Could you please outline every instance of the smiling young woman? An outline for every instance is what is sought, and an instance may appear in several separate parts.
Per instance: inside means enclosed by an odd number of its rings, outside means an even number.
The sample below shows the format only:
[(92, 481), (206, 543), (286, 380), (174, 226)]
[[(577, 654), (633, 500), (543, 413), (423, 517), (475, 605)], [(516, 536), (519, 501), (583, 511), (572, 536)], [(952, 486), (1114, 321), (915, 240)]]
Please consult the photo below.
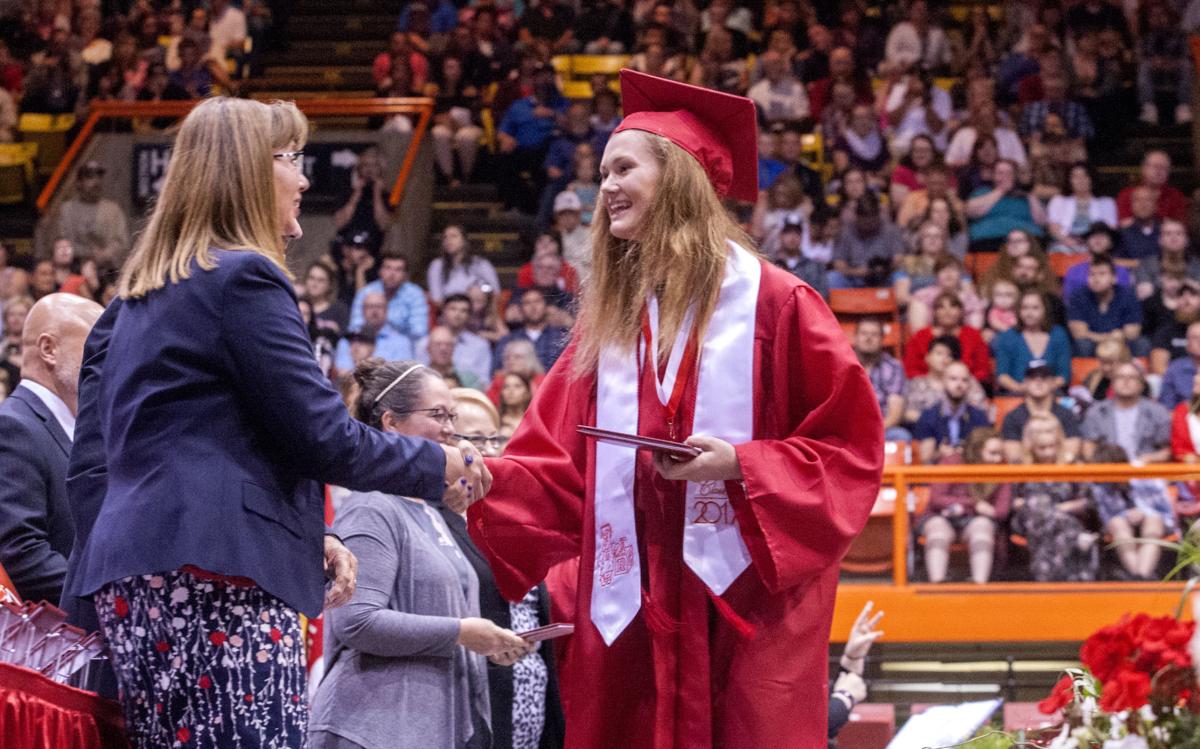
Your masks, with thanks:
[[(865, 522), (878, 490), (882, 457), (882, 420), (871, 385), (827, 307), (813, 288), (761, 259), (722, 205), (722, 196), (752, 202), (757, 196), (757, 143), (754, 104), (748, 100), (623, 70), (624, 119), (608, 143), (601, 165), (601, 197), (593, 223), (592, 272), (572, 342), (544, 380), (502, 458), (486, 461), (496, 477), (495, 491), (468, 511), (476, 544), (490, 557), (500, 591), (514, 600), (556, 568), (551, 581), (564, 583), (555, 606), (579, 613), (561, 670), (569, 746), (811, 747), (825, 744), (828, 631), (840, 557)], [(702, 451), (692, 460), (679, 463), (580, 436), (578, 424), (690, 443)], [(559, 565), (577, 558), (577, 580)]]

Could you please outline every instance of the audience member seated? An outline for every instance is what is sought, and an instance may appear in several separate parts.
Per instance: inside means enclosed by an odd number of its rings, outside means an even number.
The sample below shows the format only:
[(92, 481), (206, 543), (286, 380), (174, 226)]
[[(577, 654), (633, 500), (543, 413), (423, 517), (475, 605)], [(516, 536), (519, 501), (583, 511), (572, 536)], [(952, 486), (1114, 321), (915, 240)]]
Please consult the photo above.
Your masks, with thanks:
[(34, 300), (38, 300), (59, 290), (55, 275), (54, 263), (51, 259), (47, 258), (35, 263), (31, 274), (29, 291)]
[[(921, 134), (912, 138), (911, 145), (906, 155), (900, 159), (891, 172), (889, 192), (890, 204), (897, 208), (896, 221), (902, 228), (907, 228), (912, 220), (925, 212), (932, 197), (944, 197), (948, 199), (954, 196), (949, 172), (941, 162), (930, 136)], [(937, 180), (933, 187), (928, 183), (932, 180)]]
[(768, 51), (760, 57), (764, 77), (748, 89), (747, 96), (754, 101), (759, 110), (760, 120), (767, 124), (800, 122), (809, 118), (810, 112), (808, 97), (803, 83), (793, 75), (782, 55), (773, 51)]
[[(1093, 258), (1104, 257), (1112, 258), (1114, 246), (1114, 231), (1105, 223), (1097, 221), (1088, 230), (1084, 236), (1083, 250), (1088, 253), (1088, 257), (1068, 268), (1062, 279), (1062, 297), (1069, 300), (1076, 292), (1087, 287), (1087, 281)], [(1133, 289), (1133, 278), (1128, 267), (1115, 263), (1116, 286), (1129, 289)]]
[(19, 383), (23, 357), (23, 330), (25, 320), (35, 301), (31, 296), (14, 296), (4, 300), (3, 315), (4, 328), (3, 333), (3, 348), (0, 352), (0, 365), (9, 375), (9, 386), (11, 391)]
[(833, 251), (833, 269), (828, 275), (829, 288), (833, 289), (890, 286), (894, 283), (893, 270), (896, 259), (904, 250), (902, 233), (895, 225), (881, 215), (879, 203), (872, 193), (867, 193), (857, 200), (853, 221), (843, 229)]
[(996, 279), (990, 285), (987, 291), (986, 310), (984, 321), (980, 331), (984, 341), (991, 345), (995, 337), (1015, 327), (1018, 322), (1018, 306), (1020, 291), (1016, 283), (1005, 279)]
[[(834, 198), (833, 202), (837, 208), (844, 227), (853, 223), (859, 202), (868, 195), (873, 196), (878, 211), (883, 218), (890, 219), (890, 214), (887, 207), (883, 202), (878, 184), (872, 182), (864, 170), (852, 166), (836, 173), (835, 177), (826, 185), (826, 189)], [(819, 199), (816, 204), (823, 202)]]
[[(374, 328), (376, 336), (376, 355), (389, 360), (408, 359), (413, 358), (413, 343), (429, 333), (429, 308), (422, 288), (409, 280), (407, 260), (403, 256), (387, 255), (381, 262), (378, 279), (370, 283), (358, 292), (351, 306), (348, 330), (357, 331)], [(377, 298), (382, 298), (385, 305), (385, 319), (381, 321), (367, 319), (365, 305), (369, 297), (375, 305)]]
[(490, 284), (475, 282), (469, 287), (466, 293), (471, 303), (470, 319), (467, 325), (467, 329), (494, 345), (499, 340), (508, 334), (509, 330), (499, 307), (498, 289)]
[(1011, 161), (1017, 167), (1024, 168), (1027, 164), (1027, 154), (1018, 134), (1010, 128), (1000, 125), (995, 105), (988, 101), (971, 112), (966, 123), (956, 131), (947, 148), (945, 155), (946, 165), (956, 169), (968, 166), (975, 152), (977, 140), (988, 138), (993, 139), (997, 158)]
[(547, 321), (550, 326), (565, 329), (572, 327), (574, 323), (575, 297), (567, 288), (565, 272), (569, 267), (565, 264), (561, 255), (555, 252), (548, 252), (537, 256), (531, 263), (532, 285), (526, 289), (517, 289), (514, 295), (514, 300), (506, 314), (509, 325), (520, 325), (527, 321), (524, 306), (524, 292), (528, 290), (540, 291), (547, 307)]
[(863, 170), (872, 184), (882, 184), (888, 166), (891, 158), (884, 135), (880, 128), (878, 116), (871, 104), (856, 104), (852, 110), (849, 125), (832, 143), (832, 158), (835, 171), (840, 173), (851, 167)]
[(952, 362), (946, 366), (943, 376), (943, 397), (941, 402), (930, 407), (922, 412), (913, 429), (913, 438), (919, 442), (921, 464), (926, 464), (941, 460), (951, 455), (961, 455), (962, 447), (967, 435), (975, 428), (990, 426), (988, 416), (983, 410), (971, 406), (966, 400), (972, 380), (970, 372), (962, 362)]
[(942, 336), (953, 336), (960, 342), (962, 359), (975, 379), (983, 383), (991, 382), (992, 368), (988, 348), (977, 328), (964, 324), (964, 308), (962, 302), (954, 293), (942, 292), (935, 299), (933, 305), (933, 317), (931, 325), (916, 332), (907, 342), (905, 348), (905, 371), (910, 378), (926, 374), (928, 370), (924, 359), (933, 340)]
[(1200, 320), (1200, 282), (1194, 279), (1183, 279), (1175, 308), (1171, 311), (1169, 319), (1165, 321), (1151, 334), (1150, 371), (1155, 374), (1164, 374), (1170, 362), (1187, 356), (1187, 331), (1190, 325)]
[(903, 69), (914, 67), (921, 70), (941, 70), (949, 66), (951, 59), (950, 47), (946, 34), (941, 27), (931, 22), (929, 9), (925, 0), (915, 0), (908, 7), (907, 19), (893, 26), (887, 37), (885, 45), (885, 58), (887, 62)]
[(313, 316), (313, 323), (317, 328), (330, 331), (336, 339), (345, 331), (349, 323), (349, 308), (339, 298), (336, 274), (333, 268), (324, 260), (318, 260), (310, 264), (303, 277), (303, 287), (301, 296), (310, 306)]
[(1036, 418), (1041, 417), (1055, 420), (1065, 440), (1061, 446), (1067, 459), (1059, 462), (1074, 462), (1081, 449), (1081, 422), (1074, 412), (1057, 402), (1055, 394), (1055, 384), (1059, 377), (1047, 361), (1039, 359), (1029, 361), (1023, 381), (1023, 402), (1005, 416), (1001, 425), (1001, 432), (1005, 440), (1005, 447), (1009, 462), (1019, 463), (1027, 424)]
[(478, 110), (480, 102), (478, 89), (466, 77), (463, 60), (452, 56), (442, 58), (434, 83), (428, 84), (427, 94), (433, 96), (435, 102), (434, 121), (431, 133), (435, 156), (441, 177), (453, 186), (458, 185), (461, 179), (470, 179), (473, 172), (483, 130), (479, 125)]
[(533, 387), (530, 380), (524, 375), (514, 372), (502, 373), (503, 383), (500, 389), (498, 407), (500, 418), (499, 434), (503, 437), (510, 438), (519, 425), (532, 400)]
[(775, 264), (802, 279), (816, 290), (822, 297), (827, 299), (829, 294), (827, 278), (826, 264), (805, 256), (802, 250), (806, 227), (803, 221), (793, 218), (787, 220), (780, 229), (779, 245), (775, 260)]
[(1084, 457), (1091, 461), (1098, 444), (1107, 443), (1119, 446), (1130, 459), (1140, 464), (1170, 461), (1170, 412), (1162, 405), (1145, 396), (1146, 382), (1143, 370), (1137, 362), (1131, 361), (1117, 364), (1112, 373), (1112, 396), (1088, 408), (1082, 427)]
[[(943, 228), (932, 222), (927, 222), (918, 229), (912, 253), (899, 257), (894, 289), (896, 302), (902, 309), (908, 306), (912, 297), (912, 292), (936, 286), (939, 263), (944, 257), (954, 257), (949, 254), (948, 239)], [(958, 279), (954, 279), (953, 285), (956, 291), (959, 285)]]
[(1044, 360), (1053, 373), (1050, 385), (1055, 392), (1071, 382), (1071, 345), (1067, 333), (1061, 326), (1051, 325), (1047, 315), (1046, 297), (1040, 291), (1030, 291), (1020, 294), (1016, 325), (995, 337), (991, 344), (996, 370), (996, 385), (1001, 392), (1012, 395), (1025, 395), (1025, 377), (1031, 362), (1035, 360)]
[[(933, 264), (932, 284), (920, 287), (908, 294), (907, 321), (910, 331), (917, 331), (930, 325), (935, 301), (943, 294), (951, 294), (957, 297), (963, 306), (963, 320), (969, 326), (977, 328), (985, 323), (985, 304), (976, 293), (971, 277), (966, 272), (961, 260), (954, 256), (942, 253)], [(903, 279), (899, 278), (896, 285), (897, 300), (901, 298), (900, 293)]]
[[(1006, 545), (1008, 539), (997, 536), (1005, 531), (1012, 502), (1011, 484), (1005, 483), (945, 483), (932, 485), (925, 515), (917, 520), (917, 530), (925, 538), (924, 551), (925, 567), (929, 583), (942, 583), (947, 576), (951, 544), (957, 541), (967, 547), (971, 580), (978, 585), (989, 582), (995, 560), (997, 544)], [(992, 427), (980, 427), (971, 431), (966, 439), (961, 458), (957, 455), (948, 455), (939, 462), (943, 465), (1001, 465), (1005, 463), (1003, 440)]]
[(1178, 403), (1173, 409), (1171, 431), (1171, 450), (1174, 460), (1184, 463), (1193, 464), (1200, 462), (1200, 372), (1193, 377), (1191, 390), (1187, 399)]
[[(1162, 579), (1156, 572), (1163, 548), (1155, 542), (1176, 531), (1175, 515), (1167, 494), (1166, 482), (1160, 479), (1133, 479), (1126, 482), (1092, 482), (1089, 487), (1091, 499), (1098, 512), (1103, 530), (1110, 535), (1126, 579), (1152, 581)], [(1090, 462), (1101, 464), (1124, 464), (1130, 462), (1129, 455), (1120, 444), (1102, 443), (1096, 447)]]
[(486, 393), (490, 400), (498, 406), (500, 402), (500, 394), (504, 385), (506, 373), (514, 373), (520, 375), (529, 382), (531, 389), (535, 392), (545, 376), (546, 371), (538, 357), (533, 343), (527, 340), (513, 340), (505, 347), (502, 354), (502, 369), (495, 373)]
[(80, 258), (93, 258), (118, 267), (130, 249), (130, 232), (125, 212), (117, 202), (104, 196), (106, 168), (97, 161), (89, 160), (77, 169), (74, 195), (62, 201), (39, 237), (39, 244), (62, 237), (68, 239)]
[(906, 377), (901, 363), (882, 348), (884, 328), (880, 320), (873, 318), (863, 318), (856, 323), (853, 341), (853, 348), (858, 359), (866, 371), (876, 395), (884, 418), (885, 441), (907, 441), (912, 438), (910, 432), (899, 425), (905, 420)]
[(371, 243), (367, 248), (377, 261), (385, 233), (395, 217), (388, 203), (388, 190), (383, 177), (381, 157), (377, 148), (369, 147), (359, 154), (351, 180), (351, 191), (346, 201), (333, 215), (335, 229), (345, 238), (365, 233)]
[(480, 389), (487, 380), (482, 380), (470, 371), (459, 368), (455, 362), (457, 354), (457, 339), (454, 333), (446, 327), (438, 325), (432, 328), (428, 336), (422, 339), (425, 363), (428, 368), (442, 376), (450, 386)]
[[(1018, 484), (1015, 488), (1013, 531), (1027, 538), (1031, 577), (1038, 582), (1086, 582), (1095, 580), (1099, 564), (1099, 535), (1087, 529), (1086, 520), (1091, 510), (1091, 503), (1086, 485), (1062, 481), (1031, 481)], [(1075, 462), (1074, 455), (1066, 445), (1061, 424), (1050, 415), (1037, 415), (1030, 419), (1021, 433), (1021, 462), (1030, 465), (1060, 465)]]
[[(580, 254), (590, 254), (589, 228), (600, 198), (597, 149), (589, 143), (582, 143), (576, 146), (571, 163), (573, 176), (564, 189), (555, 198), (552, 228), (564, 235), (564, 242), (569, 246), (578, 246)], [(574, 199), (562, 197), (564, 195), (573, 195)]]
[(1117, 256), (1123, 260), (1141, 262), (1155, 257), (1159, 254), (1160, 234), (1163, 221), (1154, 215), (1154, 191), (1145, 185), (1134, 188), (1130, 198), (1131, 216), (1123, 222), (1117, 238)]
[(473, 253), (463, 227), (452, 223), (443, 229), (441, 239), (441, 254), (430, 262), (426, 275), (430, 299), (440, 304), (450, 295), (466, 293), (474, 284), (488, 285), (493, 289), (501, 288), (495, 269), (489, 261)]
[[(1173, 327), (1179, 307), (1186, 278), (1183, 274), (1172, 272), (1164, 272), (1159, 275), (1159, 285), (1156, 291), (1142, 301), (1144, 332), (1151, 341), (1152, 352), (1155, 347), (1155, 336), (1164, 328)], [(1165, 359), (1161, 368), (1156, 369), (1152, 366), (1151, 371), (1156, 374), (1161, 374), (1166, 365)]]
[(392, 72), (396, 61), (406, 62), (411, 73), (412, 85), (419, 90), (424, 89), (429, 77), (429, 63), (425, 55), (413, 47), (409, 34), (403, 31), (395, 31), (390, 35), (388, 49), (375, 57), (372, 67), (372, 74), (376, 89), (389, 89), (393, 87)]
[[(559, 234), (544, 231), (535, 238), (531, 260), (520, 266), (517, 273), (516, 282), (518, 290), (535, 286), (544, 286), (546, 290), (554, 288), (554, 295), (564, 291), (568, 296), (578, 293), (578, 276), (572, 266), (566, 263), (559, 263), (553, 266), (557, 274), (545, 279), (549, 267), (542, 267), (541, 274), (548, 283), (542, 284), (535, 282), (537, 260), (544, 256), (553, 256), (562, 260), (564, 256)], [(558, 202), (564, 209), (562, 213), (567, 214), (574, 205), (568, 198)]]
[(535, 4), (530, 4), (521, 15), (518, 29), (517, 40), (523, 47), (537, 47), (545, 49), (554, 54), (563, 54), (571, 51), (574, 46), (574, 29), (575, 13), (569, 5), (553, 0), (540, 0)]
[(1158, 125), (1160, 117), (1158, 98), (1161, 91), (1175, 102), (1174, 119), (1176, 125), (1190, 124), (1193, 118), (1191, 110), (1194, 72), (1187, 32), (1180, 28), (1177, 14), (1171, 5), (1163, 0), (1156, 0), (1141, 5), (1142, 24), (1137, 45), (1137, 96), (1141, 109), (1139, 117), (1144, 124)]
[[(490, 381), (492, 369), (491, 343), (467, 329), (471, 311), (471, 303), (468, 296), (459, 294), (447, 297), (441, 306), (439, 327), (448, 333), (453, 344), (451, 361), (453, 369), (462, 374), (457, 380), (465, 387), (473, 387), (481, 389)], [(430, 337), (417, 341), (415, 358), (422, 363), (428, 363), (433, 354), (429, 349)]]
[(933, 154), (940, 154), (948, 145), (948, 123), (952, 116), (952, 102), (949, 94), (942, 88), (932, 85), (928, 76), (911, 73), (900, 77), (887, 92), (883, 107), (890, 129), (889, 149), (896, 156), (911, 156), (919, 139), (925, 139)]
[(633, 51), (635, 39), (635, 29), (632, 17), (626, 6), (626, 0), (607, 0), (593, 4), (582, 12), (575, 23), (575, 36), (578, 42), (583, 45), (583, 53), (590, 55), (612, 55), (629, 53)]
[(1167, 409), (1173, 409), (1181, 403), (1185, 403), (1192, 397), (1193, 386), (1200, 363), (1200, 321), (1188, 325), (1186, 337), (1186, 355), (1170, 362), (1163, 376), (1159, 400)]
[(761, 251), (769, 258), (775, 258), (778, 254), (781, 230), (785, 223), (798, 221), (803, 224), (805, 211), (814, 205), (804, 191), (801, 180), (785, 171), (768, 188), (760, 190), (751, 219), (751, 231)]
[(1163, 275), (1168, 273), (1194, 279), (1200, 278), (1200, 260), (1192, 256), (1190, 242), (1186, 226), (1181, 222), (1171, 219), (1162, 220), (1161, 231), (1159, 237), (1159, 252), (1154, 255), (1142, 258), (1138, 264), (1135, 277), (1138, 299), (1145, 299), (1151, 296), (1161, 288)]
[(1045, 130), (1049, 117), (1057, 117), (1065, 131), (1065, 137), (1074, 140), (1090, 141), (1095, 136), (1095, 130), (1086, 109), (1079, 103), (1068, 98), (1068, 80), (1064, 72), (1056, 71), (1041, 75), (1044, 96), (1040, 100), (1029, 103), (1022, 109), (1018, 131), (1023, 138), (1030, 138)]
[[(822, 119), (826, 106), (831, 103), (834, 97), (833, 89), (839, 83), (848, 85), (852, 103), (871, 104), (874, 100), (874, 96), (869, 78), (864, 74), (863, 70), (856, 65), (855, 56), (851, 49), (843, 46), (833, 49), (829, 56), (829, 76), (813, 82), (809, 88), (809, 98), (812, 117), (818, 120)], [(824, 130), (826, 138), (830, 138), (829, 131)]]
[(599, 144), (590, 124), (590, 108), (586, 103), (576, 102), (568, 105), (560, 127), (556, 129), (548, 147), (542, 166), (544, 173), (544, 187), (539, 208), (539, 224), (544, 225), (549, 223), (552, 205), (557, 195), (563, 191), (574, 178), (574, 155), (578, 147), (586, 144), (595, 149)]
[(1090, 262), (1086, 287), (1078, 290), (1067, 301), (1069, 326), (1074, 342), (1074, 351), (1077, 356), (1094, 356), (1096, 343), (1109, 338), (1124, 340), (1135, 356), (1146, 356), (1149, 351), (1149, 343), (1142, 335), (1142, 310), (1133, 290), (1116, 285), (1116, 267), (1110, 257), (1093, 257)]
[[(355, 300), (356, 309), (359, 316), (357, 322), (352, 313), (349, 331), (339, 342), (335, 355), (334, 363), (337, 371), (342, 374), (353, 372), (356, 366), (365, 358), (375, 356), (391, 361), (411, 358), (414, 338), (391, 324), (389, 318), (392, 307), (384, 291), (368, 289), (363, 290)], [(427, 320), (427, 309), (422, 319)]]
[(1180, 221), (1185, 221), (1187, 217), (1189, 202), (1182, 192), (1168, 184), (1172, 165), (1168, 154), (1161, 150), (1151, 150), (1146, 152), (1141, 165), (1139, 184), (1123, 188), (1117, 196), (1118, 215), (1122, 225), (1127, 225), (1133, 217), (1132, 202), (1134, 191), (1141, 187), (1149, 187), (1154, 200), (1154, 216), (1159, 219), (1171, 218)]
[(524, 291), (519, 298), (522, 325), (497, 342), (495, 346), (493, 361), (493, 368), (497, 370), (504, 368), (505, 348), (514, 341), (527, 341), (533, 345), (538, 359), (545, 370), (550, 369), (566, 345), (567, 332), (564, 328), (550, 325), (548, 319), (548, 307), (546, 295), (539, 288), (535, 287)]
[[(928, 222), (936, 224), (948, 235), (948, 251), (961, 261), (968, 254), (969, 240), (966, 230), (965, 209), (960, 199), (952, 191), (947, 190), (945, 195), (929, 197), (927, 206), (923, 212), (910, 219), (908, 225), (909, 243), (913, 245), (912, 238), (913, 230)], [(926, 190), (912, 193), (906, 198), (906, 204), (922, 199), (922, 193), (933, 190), (932, 185), (949, 178), (949, 174), (940, 177), (935, 171), (931, 171), (928, 177), (929, 181)]]
[(969, 158), (965, 164), (960, 166), (946, 166), (955, 170), (956, 189), (960, 200), (965, 200), (979, 187), (992, 187), (994, 180), (994, 167), (1000, 157), (995, 138), (991, 135), (981, 135), (976, 139), (969, 152)]
[(747, 89), (749, 80), (749, 72), (746, 60), (735, 56), (733, 35), (726, 29), (712, 29), (708, 33), (692, 67), (688, 82), (695, 85), (737, 95), (744, 95)]
[(1041, 204), (1033, 195), (1017, 188), (1017, 164), (1007, 159), (999, 159), (993, 169), (994, 185), (977, 187), (966, 203), (966, 211), (969, 222), (968, 232), (973, 252), (992, 251), (1000, 246), (1011, 231), (1020, 229), (1039, 237), (1044, 233), (1041, 226), (1047, 220)]
[[(1093, 179), (1089, 167), (1083, 162), (1070, 167), (1064, 191), (1050, 200), (1046, 210), (1047, 218), (1046, 230), (1052, 242), (1051, 251), (1082, 252), (1089, 236), (1100, 226), (1105, 226), (1112, 232), (1117, 228), (1117, 214), (1115, 201), (1111, 198), (1096, 196), (1093, 192)], [(1110, 244), (1115, 243), (1115, 234), (1110, 239)]]
[(367, 231), (350, 234), (340, 234), (335, 238), (333, 255), (338, 261), (338, 300), (348, 307), (361, 289), (378, 278), (378, 265), (371, 248), (377, 245), (377, 240)]
[(534, 71), (532, 92), (512, 103), (505, 112), (498, 126), (497, 133), (500, 154), (497, 166), (501, 195), (508, 209), (518, 209), (527, 214), (534, 214), (544, 181), (542, 168), (559, 115), (567, 109), (567, 103), (555, 85), (553, 68), (539, 62)]
[[(925, 358), (928, 374), (908, 379), (905, 406), (904, 424), (910, 425), (915, 424), (923, 412), (943, 402), (945, 390), (944, 377), (946, 369), (950, 364), (961, 360), (961, 347), (957, 338), (950, 336), (943, 336), (932, 340)], [(987, 397), (980, 383), (972, 377), (967, 390), (966, 402), (973, 407), (982, 410), (988, 407)]]

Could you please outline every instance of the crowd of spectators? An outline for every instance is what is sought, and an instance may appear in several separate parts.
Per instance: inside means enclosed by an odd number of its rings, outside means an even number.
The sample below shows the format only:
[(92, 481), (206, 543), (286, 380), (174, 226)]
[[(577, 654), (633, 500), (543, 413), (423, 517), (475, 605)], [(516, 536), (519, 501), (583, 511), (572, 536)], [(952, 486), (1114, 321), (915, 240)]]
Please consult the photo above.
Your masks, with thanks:
[[(1147, 150), (1134, 183), (1110, 195), (1096, 179), (1094, 155), (1116, 147), (1129, 121), (1190, 123), (1193, 70), (1186, 35), (1200, 29), (1200, 0), (1009, 0), (951, 8), (926, 2), (771, 0), (753, 8), (736, 0), (629, 0), (433, 3), (412, 0), (371, 67), (379, 96), (427, 95), (436, 102), (431, 136), (438, 179), (451, 191), (472, 180), (495, 181), (505, 208), (536, 221), (524, 267), (494, 268), (463, 225), (442, 226), (429, 259), (386, 254), (384, 236), (393, 222), (378, 152), (362, 152), (345, 203), (333, 214), (338, 236), (330, 252), (299, 273), (296, 290), (322, 367), (348, 390), (355, 365), (370, 356), (426, 362), (453, 385), (483, 390), (498, 408), (501, 439), (511, 433), (570, 334), (577, 295), (589, 276), (589, 227), (599, 192), (599, 159), (621, 115), (612, 75), (593, 76), (589, 95), (565, 97), (553, 58), (569, 54), (627, 54), (630, 68), (752, 98), (760, 112), (758, 201), (730, 206), (770, 261), (802, 278), (826, 297), (845, 289), (885, 290), (897, 304), (897, 318), (858, 320), (851, 342), (876, 389), (889, 440), (909, 441), (922, 462), (1015, 463), (1200, 461), (1200, 205), (1187, 198), (1167, 151)], [(22, 111), (78, 112), (93, 98), (147, 99), (202, 96), (217, 85), (235, 91), (245, 36), (263, 33), (272, 19), (262, 2), (215, 0), (209, 6), (137, 2), (126, 13), (101, 15), (93, 3), (35, 2), (13, 20), (0, 60), (0, 137), (10, 101)], [(1162, 537), (1178, 526), (1172, 503), (1200, 501), (1193, 487), (1156, 482), (1092, 485), (1030, 482), (938, 489), (920, 520), (930, 580), (946, 579), (949, 547), (961, 541), (969, 550), (971, 579), (982, 583), (1007, 562), (1014, 534), (1029, 561), (1024, 573), (1037, 579), (1088, 580), (1101, 575), (1102, 535)], [(19, 377), (21, 310), (48, 291), (69, 287), (104, 302), (130, 239), (124, 221), (107, 216), (95, 186), (104, 171), (98, 164), (81, 167), (76, 196), (63, 205), (52, 254), (22, 271), (0, 250), (5, 350), (0, 377)], [(1153, 576), (1157, 555), (1132, 548), (1118, 553), (1117, 575)], [(406, 132), (413, 123), (401, 114), (381, 126)], [(492, 149), (483, 144), (487, 122), (495, 124)]]

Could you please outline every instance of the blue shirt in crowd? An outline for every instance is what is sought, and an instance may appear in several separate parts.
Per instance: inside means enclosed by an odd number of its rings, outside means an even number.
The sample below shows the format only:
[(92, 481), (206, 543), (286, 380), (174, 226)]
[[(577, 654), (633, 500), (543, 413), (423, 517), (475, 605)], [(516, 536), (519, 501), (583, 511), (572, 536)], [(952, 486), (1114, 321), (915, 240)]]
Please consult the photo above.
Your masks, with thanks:
[(1045, 359), (1057, 375), (1069, 383), (1072, 375), (1071, 354), (1071, 344), (1067, 333), (1060, 325), (1051, 327), (1047, 347), (1042, 355), (1034, 356), (1021, 332), (1014, 327), (997, 335), (993, 340), (990, 347), (995, 361), (995, 373), (997, 377), (1002, 374), (1006, 374), (1018, 383), (1023, 382), (1028, 364), (1035, 358)]
[(1174, 409), (1179, 403), (1188, 401), (1192, 397), (1193, 383), (1197, 370), (1197, 362), (1190, 356), (1184, 356), (1173, 361), (1169, 364), (1163, 376), (1162, 386), (1159, 399), (1162, 404), (1169, 409)]
[(1126, 325), (1135, 323), (1141, 325), (1143, 317), (1141, 307), (1132, 289), (1117, 286), (1113, 288), (1114, 295), (1107, 308), (1102, 311), (1095, 293), (1085, 286), (1069, 297), (1067, 301), (1068, 320), (1085, 322), (1089, 331), (1096, 333), (1104, 333), (1120, 329)]
[(943, 444), (958, 446), (963, 442), (973, 429), (991, 425), (985, 412), (968, 404), (964, 401), (956, 408), (952, 408), (947, 400), (933, 406), (922, 412), (913, 430), (913, 435), (916, 440), (933, 438), (939, 446)]

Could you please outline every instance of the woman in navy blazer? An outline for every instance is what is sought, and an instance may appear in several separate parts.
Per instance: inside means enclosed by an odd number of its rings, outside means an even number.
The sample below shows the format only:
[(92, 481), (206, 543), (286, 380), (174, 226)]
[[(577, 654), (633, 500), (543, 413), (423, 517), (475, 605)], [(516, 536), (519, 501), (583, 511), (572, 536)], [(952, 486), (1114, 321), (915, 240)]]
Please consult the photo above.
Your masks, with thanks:
[(322, 483), (415, 496), (449, 501), (485, 491), (491, 479), (469, 443), (456, 448), (376, 431), (350, 418), (339, 396), (318, 370), (284, 263), (284, 237), (298, 236), (299, 197), (308, 184), (300, 170), (307, 123), (293, 105), (214, 97), (198, 105), (181, 126), (159, 200), (120, 280), (120, 305), (89, 352), (98, 359), (97, 376), (85, 378), (80, 397), (94, 409), (76, 441), (90, 452), (72, 462), (72, 496), (101, 506), (75, 509), (85, 520), (72, 564), (67, 593), (92, 598), (110, 649), (131, 741), (136, 746), (303, 746), (307, 719), (305, 669), (298, 613), (320, 614), (326, 570), (336, 579), (324, 603), (338, 606), (353, 594), (354, 559), (335, 537), (324, 535)]

